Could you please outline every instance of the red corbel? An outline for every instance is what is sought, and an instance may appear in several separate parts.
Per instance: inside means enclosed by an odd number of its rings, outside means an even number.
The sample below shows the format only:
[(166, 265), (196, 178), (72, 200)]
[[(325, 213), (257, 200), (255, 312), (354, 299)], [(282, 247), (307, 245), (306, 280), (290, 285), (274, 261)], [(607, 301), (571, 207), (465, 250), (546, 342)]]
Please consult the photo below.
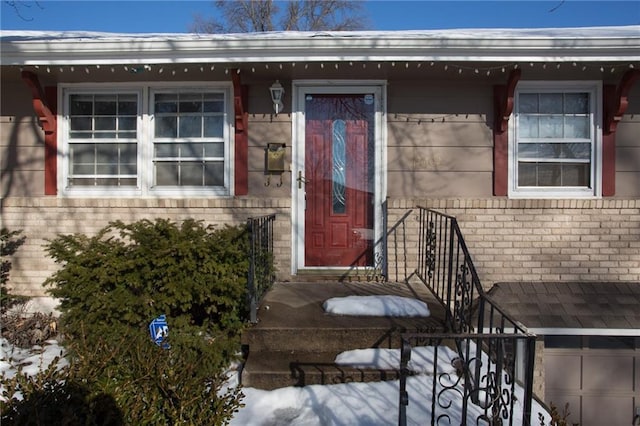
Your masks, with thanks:
[(495, 102), (497, 102), (495, 111), (497, 116), (495, 117), (497, 130), (501, 133), (506, 131), (508, 127), (508, 120), (513, 111), (515, 90), (518, 82), (521, 76), (521, 69), (513, 69), (509, 75), (506, 86), (496, 86), (502, 88), (498, 91), (502, 92), (496, 95)]
[(613, 99), (605, 100), (605, 133), (616, 133), (617, 125), (619, 123), (628, 107), (628, 95), (635, 82), (640, 78), (640, 70), (632, 69), (626, 72), (622, 77), (613, 94)]
[(41, 86), (37, 75), (29, 71), (22, 71), (21, 75), (27, 86), (31, 89), (33, 101), (33, 107), (40, 121), (40, 125), (46, 134), (51, 134), (56, 132), (56, 117), (51, 110), (47, 103), (44, 91)]
[(493, 130), (494, 148), (493, 152), (494, 158), (494, 170), (493, 174), (494, 186), (493, 191), (495, 196), (506, 196), (508, 192), (508, 120), (513, 111), (515, 90), (518, 82), (521, 76), (521, 69), (514, 69), (509, 75), (506, 85), (498, 85), (494, 86), (494, 126)]
[(247, 111), (248, 95), (248, 91), (247, 86), (241, 84), (240, 74), (234, 69), (230, 71), (232, 77), (233, 89), (234, 120), (235, 130), (235, 164), (234, 171), (235, 195), (248, 195), (248, 115)]
[(57, 118), (56, 114), (57, 90), (55, 86), (47, 87), (45, 92), (42, 87), (36, 74), (29, 71), (21, 71), (21, 77), (31, 91), (33, 108), (38, 117), (40, 125), (44, 132), (44, 194), (47, 195), (57, 195)]

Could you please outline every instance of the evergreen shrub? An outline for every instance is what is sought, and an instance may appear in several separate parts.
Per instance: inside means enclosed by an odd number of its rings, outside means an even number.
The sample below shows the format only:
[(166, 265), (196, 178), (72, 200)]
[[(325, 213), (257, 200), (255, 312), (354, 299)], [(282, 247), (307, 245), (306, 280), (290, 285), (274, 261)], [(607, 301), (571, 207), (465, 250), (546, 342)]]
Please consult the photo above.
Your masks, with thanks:
[(9, 259), (25, 241), (27, 237), (21, 236), (22, 230), (10, 231), (4, 227), (0, 229), (0, 312), (4, 312), (9, 308), (17, 303), (25, 301), (25, 297), (10, 295), (6, 286), (9, 280), (9, 276), (12, 264)]
[[(241, 393), (237, 388), (223, 394), (224, 371), (239, 352), (239, 338), (246, 316), (246, 283), (248, 267), (248, 236), (244, 227), (227, 226), (215, 228), (190, 219), (177, 223), (162, 219), (130, 223), (113, 222), (92, 237), (79, 234), (60, 236), (47, 244), (47, 251), (62, 267), (45, 282), (50, 294), (60, 300), (61, 330), (71, 366), (92, 398), (102, 394), (113, 398), (127, 424), (225, 424), (240, 405)], [(155, 344), (149, 334), (149, 323), (160, 315), (167, 315), (169, 350)]]

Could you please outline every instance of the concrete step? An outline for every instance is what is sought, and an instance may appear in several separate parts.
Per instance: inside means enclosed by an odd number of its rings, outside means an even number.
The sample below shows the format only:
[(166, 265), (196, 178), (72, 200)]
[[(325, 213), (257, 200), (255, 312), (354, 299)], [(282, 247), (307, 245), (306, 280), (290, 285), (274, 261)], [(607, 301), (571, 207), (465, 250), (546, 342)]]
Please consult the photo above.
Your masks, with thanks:
[(324, 318), (321, 324), (314, 326), (302, 326), (257, 327), (246, 330), (243, 335), (243, 344), (249, 347), (252, 352), (325, 352), (329, 351), (338, 352), (359, 348), (399, 348), (401, 343), (400, 337), (402, 333), (410, 332), (443, 332), (442, 324), (429, 318), (410, 319), (346, 317), (338, 317), (332, 323), (330, 318)]
[(334, 384), (356, 382), (365, 382), (391, 380), (399, 379), (399, 370), (362, 369), (338, 365), (334, 362), (337, 352), (261, 352), (259, 353), (250, 353), (247, 361), (244, 366), (242, 374), (242, 385), (267, 390), (290, 386), (304, 386), (316, 384)]
[[(250, 326), (243, 333), (242, 342), (247, 354), (241, 378), (244, 385), (264, 389), (272, 389), (285, 386), (302, 386), (310, 384), (321, 384), (394, 379), (398, 377), (398, 371), (359, 369), (337, 366), (334, 361), (336, 355), (347, 350), (373, 348), (400, 348), (400, 333), (410, 332), (437, 333), (443, 331), (444, 309), (423, 286), (401, 283), (326, 282), (278, 283), (270, 290), (262, 301), (258, 313), (258, 323)], [(343, 297), (352, 295), (393, 295), (414, 298), (425, 301), (431, 311), (431, 316), (418, 318), (403, 318), (336, 315), (326, 313), (323, 308), (323, 302), (332, 297)]]

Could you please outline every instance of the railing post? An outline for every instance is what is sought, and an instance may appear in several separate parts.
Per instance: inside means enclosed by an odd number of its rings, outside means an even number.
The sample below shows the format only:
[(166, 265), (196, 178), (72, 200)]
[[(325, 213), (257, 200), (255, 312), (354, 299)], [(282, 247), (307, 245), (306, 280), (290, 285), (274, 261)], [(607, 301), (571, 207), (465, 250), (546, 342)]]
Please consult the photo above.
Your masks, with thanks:
[(388, 237), (387, 233), (388, 221), (388, 210), (387, 199), (382, 204), (382, 241), (381, 254), (382, 258), (381, 273), (385, 280), (389, 281), (388, 262)]
[(249, 233), (249, 264), (247, 282), (249, 300), (250, 322), (255, 324), (257, 321), (257, 295), (255, 283), (255, 236), (253, 223), (253, 219), (247, 219), (247, 229)]
[(523, 425), (530, 425), (531, 421), (533, 393), (534, 367), (535, 359), (535, 344), (536, 340), (535, 336), (527, 335), (526, 346), (527, 350), (525, 371), (524, 392), (523, 422)]
[[(454, 257), (454, 245), (455, 223), (455, 219), (448, 219), (449, 225), (448, 253), (447, 278), (447, 296), (446, 300), (447, 304), (446, 315), (446, 320), (445, 324), (450, 324), (453, 330), (451, 331), (462, 332), (462, 330), (455, 330), (455, 318), (452, 318), (451, 309), (452, 311), (451, 301), (452, 303), (452, 293), (454, 273), (453, 263)], [(457, 296), (454, 291), (453, 297)]]
[(403, 337), (401, 344), (400, 380), (399, 383), (399, 409), (398, 426), (406, 426), (407, 422), (406, 412), (409, 401), (409, 397), (406, 388), (406, 383), (409, 373), (409, 369), (408, 365), (411, 358), (411, 354), (412, 348), (409, 342)]

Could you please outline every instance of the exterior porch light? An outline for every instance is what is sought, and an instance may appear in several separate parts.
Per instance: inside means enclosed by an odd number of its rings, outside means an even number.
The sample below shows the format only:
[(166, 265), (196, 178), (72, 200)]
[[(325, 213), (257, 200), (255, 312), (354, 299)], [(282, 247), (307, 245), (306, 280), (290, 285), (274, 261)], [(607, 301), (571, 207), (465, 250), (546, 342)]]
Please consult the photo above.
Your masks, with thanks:
[(284, 89), (277, 79), (270, 87), (269, 90), (271, 95), (271, 99), (273, 103), (274, 110), (276, 115), (283, 109), (283, 104), (282, 100), (284, 95)]

